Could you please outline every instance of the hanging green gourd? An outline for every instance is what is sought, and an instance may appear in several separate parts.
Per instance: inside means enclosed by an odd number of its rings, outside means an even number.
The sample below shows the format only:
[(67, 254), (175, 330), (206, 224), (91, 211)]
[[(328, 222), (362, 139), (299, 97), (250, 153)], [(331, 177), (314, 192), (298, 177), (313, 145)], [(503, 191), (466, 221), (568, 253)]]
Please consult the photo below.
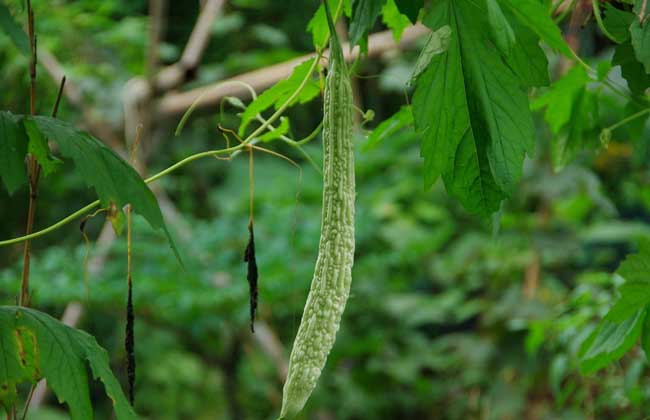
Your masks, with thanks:
[(354, 155), (352, 133), (352, 117), (353, 107), (352, 92), (349, 75), (327, 2), (324, 1), (330, 32), (330, 49), (328, 75), (325, 82), (323, 145), (324, 156), (323, 171), (323, 201), (320, 244), (314, 275), (290, 358), (288, 374), (283, 391), (283, 400), (280, 419), (293, 418), (303, 407), (315, 387), (334, 342), (350, 290), (355, 241), (354, 235), (355, 195)]

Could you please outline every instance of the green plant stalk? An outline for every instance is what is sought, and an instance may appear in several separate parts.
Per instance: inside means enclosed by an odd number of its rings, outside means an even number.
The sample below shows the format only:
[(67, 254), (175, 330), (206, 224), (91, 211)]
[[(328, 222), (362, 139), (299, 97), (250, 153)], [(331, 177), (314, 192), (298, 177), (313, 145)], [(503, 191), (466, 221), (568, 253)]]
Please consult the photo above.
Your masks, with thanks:
[(650, 108), (647, 108), (629, 116), (610, 126), (605, 129), (612, 131), (646, 114), (650, 114)]
[(604, 35), (617, 44), (619, 42), (606, 28), (602, 19), (601, 14), (599, 3), (599, 0), (592, 0), (592, 6), (595, 18), (598, 25)]
[[(189, 156), (148, 178), (144, 182), (148, 184), (155, 181), (189, 163), (202, 158), (216, 156), (231, 153), (243, 149), (253, 140), (263, 132), (276, 120), (278, 119), (305, 87), (320, 61), (322, 54), (318, 53), (317, 58), (298, 87), (288, 99), (270, 117), (239, 144), (235, 146), (227, 148), (202, 152)], [(39, 231), (35, 232), (19, 237), (7, 240), (0, 241), (0, 246), (5, 246), (30, 240), (44, 235), (54, 231), (87, 213), (100, 205), (100, 201), (96, 200), (50, 226)]]

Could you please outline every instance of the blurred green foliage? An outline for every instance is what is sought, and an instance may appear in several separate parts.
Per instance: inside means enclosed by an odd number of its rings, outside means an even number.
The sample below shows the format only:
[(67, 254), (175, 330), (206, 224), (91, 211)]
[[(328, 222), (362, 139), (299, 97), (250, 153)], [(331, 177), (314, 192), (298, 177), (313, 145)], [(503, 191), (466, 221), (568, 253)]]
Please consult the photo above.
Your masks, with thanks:
[[(611, 274), (640, 238), (650, 238), (649, 130), (647, 124), (630, 125), (615, 132), (609, 147), (575, 152), (573, 160), (557, 172), (553, 136), (538, 113), (536, 158), (525, 162), (522, 182), (490, 226), (469, 215), (448, 196), (440, 182), (425, 191), (416, 135), (405, 127), (364, 152), (365, 137), (357, 138), (357, 248), (350, 299), (333, 352), (302, 419), (374, 419), (411, 418), (442, 419), (536, 419), (643, 418), (650, 403), (650, 367), (639, 347), (597, 374), (580, 374), (580, 347), (615, 300), (621, 278)], [(136, 411), (150, 419), (275, 418), (279, 410), (283, 377), (281, 366), (248, 330), (248, 290), (242, 258), (247, 239), (248, 201), (248, 163), (242, 156), (230, 162), (211, 159), (195, 162), (158, 182), (176, 205), (182, 217), (167, 219), (187, 266), (181, 269), (162, 237), (139, 218), (135, 219), (133, 280), (136, 315)], [(291, 147), (272, 146), (301, 163), (302, 171), (273, 156), (258, 154), (255, 160), (255, 228), (260, 281), (259, 316), (281, 344), (286, 359), (298, 326), (315, 260), (320, 226), (321, 177)], [(59, 58), (86, 95), (93, 110), (117, 123), (121, 118), (121, 89), (128, 78), (143, 73), (148, 20), (146, 1), (34, 1), (40, 42)], [(124, 331), (126, 294), (126, 243), (123, 237), (113, 242), (100, 271), (85, 280), (85, 244), (75, 223), (33, 244), (32, 281), (34, 306), (59, 317), (70, 300), (85, 304), (81, 327), (94, 335), (110, 353), (115, 373), (125, 381)], [(309, 52), (311, 37), (304, 29), (318, 2), (239, 0), (230, 2), (215, 24), (212, 41), (194, 86)], [(373, 77), (356, 79), (363, 106), (376, 112), (375, 125), (397, 112), (403, 104), (403, 92), (418, 51), (411, 51), (361, 63), (356, 72)], [(149, 162), (152, 172), (196, 151), (223, 146), (213, 116), (195, 118), (180, 138), (171, 137), (176, 120), (160, 122), (167, 129)], [(69, 166), (42, 181), (37, 223), (43, 227), (92, 200), (92, 196)], [(27, 106), (27, 60), (16, 52), (6, 37), (0, 36), (1, 108), (23, 113)], [(180, 54), (194, 22), (199, 2), (170, 2), (168, 30), (160, 59), (172, 63)], [(21, 247), (0, 249), (0, 302), (12, 305), (19, 288)], [(1, 238), (20, 235), (28, 196), (24, 188), (10, 197), (0, 190)], [(597, 118), (585, 133), (596, 143), (599, 130), (630, 114), (626, 103), (604, 90), (590, 91), (599, 103)], [(319, 101), (290, 110), (292, 131), (308, 134), (320, 121)], [(583, 32), (583, 45), (593, 63), (614, 53), (610, 48), (602, 50), (590, 24)], [(52, 104), (56, 86), (41, 73), (39, 107), (43, 112)], [(110, 406), (96, 384), (92, 384), (98, 418), (109, 418)], [(29, 419), (65, 418), (52, 398), (49, 408), (32, 412)], [(95, 240), (103, 222), (101, 215), (88, 222), (87, 233)], [(62, 118), (77, 121), (81, 114), (63, 101)], [(318, 162), (321, 148), (317, 141), (305, 148)], [(232, 113), (224, 115), (223, 123), (234, 127), (238, 118)], [(624, 84), (617, 67), (609, 76)], [(91, 245), (89, 261), (100, 251)]]

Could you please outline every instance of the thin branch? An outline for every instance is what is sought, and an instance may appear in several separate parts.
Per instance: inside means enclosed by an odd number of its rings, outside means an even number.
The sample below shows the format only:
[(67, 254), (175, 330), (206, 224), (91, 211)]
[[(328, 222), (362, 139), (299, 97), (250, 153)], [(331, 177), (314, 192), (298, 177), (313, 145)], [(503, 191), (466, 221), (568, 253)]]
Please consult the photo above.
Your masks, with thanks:
[[(221, 86), (215, 87), (217, 83), (181, 93), (171, 93), (162, 97), (158, 104), (158, 110), (159, 118), (167, 118), (184, 113), (195, 101), (198, 97), (205, 95), (198, 107), (205, 108), (217, 106), (222, 98), (226, 96), (248, 97), (250, 93), (246, 88), (240, 85), (223, 82), (240, 81), (252, 85), (255, 90), (259, 91), (290, 75), (295, 66), (315, 56), (316, 54), (312, 53), (258, 70), (238, 75), (220, 82)], [(368, 43), (368, 57), (374, 57), (394, 49), (407, 47), (429, 31), (426, 27), (418, 24), (405, 30), (400, 43), (395, 44), (391, 31), (384, 31), (370, 35)], [(355, 47), (351, 52), (348, 43), (342, 45), (346, 61), (352, 61), (359, 56), (359, 48)], [(327, 66), (327, 61), (322, 59), (321, 64)]]
[[(31, 115), (35, 115), (36, 83), (36, 66), (37, 62), (36, 43), (36, 38), (34, 24), (34, 15), (30, 0), (26, 0), (27, 10), (28, 32), (30, 47), (29, 74), (30, 78), (30, 111)], [(33, 229), (37, 199), (38, 182), (40, 175), (40, 167), (34, 156), (30, 154), (27, 157), (27, 166), (29, 185), (29, 203), (26, 226), (26, 235), (32, 234)], [(19, 302), (20, 307), (29, 305), (29, 286), (30, 264), (31, 241), (27, 240), (24, 245), (23, 252), (23, 266)]]
[[(116, 134), (115, 130), (107, 122), (98, 120), (93, 114), (90, 107), (85, 104), (81, 90), (73, 81), (67, 79), (63, 92), (68, 103), (81, 111), (83, 118), (83, 124), (87, 130), (103, 141), (124, 158), (125, 152), (122, 141)], [(50, 78), (58, 82), (64, 77), (65, 70), (63, 66), (52, 54), (45, 50), (39, 48), (38, 55), (39, 63), (43, 66)]]
[(201, 11), (180, 59), (178, 62), (161, 70), (156, 77), (155, 82), (155, 91), (168, 91), (182, 84), (188, 77), (188, 75), (195, 71), (199, 64), (211, 37), (212, 31), (212, 25), (222, 8), (225, 2), (224, 0), (208, 0)]

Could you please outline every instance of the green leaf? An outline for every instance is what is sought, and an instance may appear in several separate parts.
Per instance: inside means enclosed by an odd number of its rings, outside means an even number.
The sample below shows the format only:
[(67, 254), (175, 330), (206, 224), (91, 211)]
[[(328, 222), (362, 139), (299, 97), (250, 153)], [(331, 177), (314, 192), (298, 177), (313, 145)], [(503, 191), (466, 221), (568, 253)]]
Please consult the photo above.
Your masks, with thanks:
[(507, 64), (519, 77), (522, 86), (529, 88), (532, 87), (547, 86), (550, 82), (549, 78), (548, 61), (545, 53), (539, 45), (539, 37), (531, 30), (527, 27), (519, 23), (511, 17), (511, 13), (506, 13), (506, 16), (509, 20), (516, 35), (516, 42), (514, 48), (510, 49), (510, 54), (504, 57)]
[(602, 81), (606, 80), (612, 68), (612, 63), (609, 61), (600, 61), (597, 66), (597, 80)]
[(30, 52), (29, 41), (27, 35), (19, 24), (14, 19), (6, 5), (2, 2), (0, 2), (0, 27), (10, 38), (19, 51), (26, 56), (29, 56)]
[(537, 0), (502, 0), (502, 3), (508, 6), (513, 15), (523, 24), (527, 26), (535, 32), (544, 41), (552, 48), (557, 50), (567, 57), (573, 58), (573, 52), (565, 41), (559, 28), (550, 16), (546, 6), (541, 3)]
[(452, 36), (451, 29), (448, 25), (445, 25), (430, 34), (414, 66), (414, 70), (408, 83), (410, 86), (417, 78), (429, 65), (433, 56), (445, 52), (449, 47), (451, 36)]
[[(321, 4), (307, 25), (307, 30), (312, 33), (312, 40), (315, 47), (319, 48), (323, 48), (327, 45), (327, 41), (330, 33), (323, 4)], [(349, 17), (351, 14), (351, 5), (350, 0), (344, 0), (344, 14)], [(335, 11), (339, 3), (339, 0), (327, 0), (331, 10)]]
[(587, 89), (587, 85), (590, 80), (586, 72), (580, 67), (573, 67), (564, 77), (553, 84), (549, 90), (531, 103), (531, 109), (537, 110), (546, 107), (545, 118), (555, 136), (551, 148), (554, 167), (557, 171), (561, 169), (586, 147), (600, 144), (596, 132), (598, 123), (597, 100), (595, 94)]
[(353, 9), (349, 32), (350, 40), (350, 46), (360, 45), (363, 52), (367, 51), (367, 37), (381, 11), (386, 0), (355, 0), (353, 4)]
[(387, 0), (382, 10), (382, 20), (393, 33), (393, 38), (398, 43), (404, 30), (404, 29), (410, 25), (410, 21), (408, 17), (402, 14), (397, 7), (394, 0)]
[(383, 121), (374, 129), (368, 137), (368, 140), (362, 150), (367, 151), (373, 149), (378, 144), (386, 138), (398, 131), (413, 124), (413, 114), (410, 106), (402, 106), (399, 111)]
[(646, 282), (650, 285), (650, 240), (646, 239), (639, 240), (639, 251), (634, 254), (628, 255), (618, 268), (617, 273), (629, 282)]
[(580, 365), (580, 369), (582, 373), (592, 373), (606, 366), (622, 357), (636, 342), (640, 335), (645, 316), (645, 310), (639, 310), (630, 317), (619, 323), (615, 323), (607, 320), (603, 320), (596, 329), (581, 346), (580, 353), (581, 360)]
[(642, 330), (641, 337), (641, 346), (645, 354), (646, 360), (650, 361), (650, 316), (646, 316)]
[(630, 33), (629, 29), (634, 18), (634, 14), (617, 8), (608, 3), (604, 3), (604, 12), (603, 23), (608, 32), (615, 37), (619, 44), (627, 41), (630, 37)]
[(17, 398), (17, 391), (16, 386), (24, 382), (34, 383), (41, 378), (36, 351), (36, 339), (33, 333), (23, 327), (13, 329), (7, 323), (0, 319), (0, 353), (4, 357), (0, 357), (0, 403), (5, 409), (9, 413)]
[[(650, 20), (650, 6), (647, 6), (647, 0), (636, 0), (634, 10), (637, 15), (634, 19), (630, 27), (631, 41), (637, 60), (643, 64), (646, 73), (650, 74), (650, 24), (648, 23)], [(646, 12), (641, 16), (643, 9)]]
[(272, 130), (265, 133), (259, 137), (260, 141), (265, 142), (269, 142), (279, 138), (289, 132), (289, 119), (285, 117), (280, 117), (280, 124)]
[(644, 91), (650, 86), (650, 75), (646, 74), (642, 64), (635, 59), (634, 51), (630, 41), (617, 46), (612, 61), (612, 65), (620, 65), (623, 77), (627, 81), (628, 87), (633, 94), (639, 96), (644, 95)]
[(618, 290), (621, 296), (608, 312), (604, 319), (614, 322), (621, 322), (631, 316), (637, 311), (644, 308), (650, 301), (650, 273), (645, 273), (649, 277), (647, 282), (627, 282), (618, 288)]
[(401, 13), (407, 16), (412, 23), (416, 23), (420, 9), (423, 8), (424, 0), (395, 0), (396, 5), (400, 12)]
[(576, 66), (571, 69), (564, 77), (554, 82), (550, 89), (531, 103), (531, 109), (536, 110), (546, 107), (546, 111), (544, 116), (552, 131), (556, 134), (571, 121), (574, 104), (579, 96), (585, 89), (586, 85), (589, 81), (589, 76), (582, 67)]
[(137, 172), (126, 162), (99, 140), (87, 133), (77, 129), (65, 122), (52, 118), (41, 116), (30, 116), (23, 119), (23, 123), (30, 138), (30, 143), (40, 137), (49, 139), (56, 142), (62, 155), (73, 160), (76, 168), (86, 184), (94, 188), (103, 207), (108, 208), (113, 203), (118, 209), (122, 209), (124, 205), (131, 204), (133, 210), (144, 217), (154, 229), (162, 229), (166, 235), (171, 247), (179, 261), (181, 260), (173, 240), (164, 222), (162, 214), (154, 195)]
[(10, 195), (19, 187), (27, 182), (26, 167), (24, 162), (28, 147), (28, 140), (21, 123), (21, 118), (3, 110), (0, 114), (0, 177)]
[(515, 34), (510, 24), (504, 15), (497, 1), (498, 0), (486, 0), (487, 6), (487, 18), (489, 25), (491, 34), (495, 44), (504, 55), (509, 55), (516, 42)]
[(40, 131), (31, 124), (27, 123), (23, 120), (24, 129), (29, 139), (28, 148), (28, 152), (34, 157), (41, 167), (43, 174), (46, 176), (56, 171), (57, 165), (61, 163), (58, 159), (52, 157), (47, 140), (40, 132)]
[(136, 416), (125, 397), (119, 384), (110, 369), (106, 351), (98, 345), (95, 339), (87, 333), (67, 326), (46, 314), (32, 309), (4, 306), (0, 310), (0, 345), (3, 351), (0, 360), (0, 384), (15, 384), (28, 381), (33, 383), (42, 378), (47, 379), (48, 386), (52, 389), (61, 403), (67, 403), (71, 418), (85, 420), (94, 418), (90, 399), (86, 369), (87, 362), (95, 379), (99, 379), (104, 385), (105, 392), (112, 402), (117, 419), (135, 419)]
[[(270, 88), (265, 91), (252, 102), (248, 106), (242, 114), (242, 121), (238, 131), (239, 135), (243, 137), (248, 126), (256, 117), (256, 116), (272, 106), (277, 108), (286, 102), (307, 75), (307, 73), (311, 67), (315, 58), (313, 58), (298, 65), (294, 68), (292, 73), (288, 78), (278, 82)], [(309, 101), (320, 94), (320, 89), (318, 84), (315, 80), (311, 80), (305, 87), (295, 100), (290, 104), (305, 103)]]
[(526, 93), (522, 88), (519, 78), (490, 47), (489, 30), (485, 10), (470, 0), (442, 0), (435, 3), (431, 11), (425, 18), (425, 24), (435, 30), (449, 24), (452, 35), (447, 51), (433, 56), (427, 68), (418, 79), (413, 101), (415, 125), (422, 138), (421, 153), (425, 161), (425, 184), (430, 185), (441, 175), (450, 194), (458, 198), (469, 211), (487, 217), (499, 208), (501, 202), (510, 192), (520, 177), (525, 154), (532, 154), (534, 146), (534, 130)]

